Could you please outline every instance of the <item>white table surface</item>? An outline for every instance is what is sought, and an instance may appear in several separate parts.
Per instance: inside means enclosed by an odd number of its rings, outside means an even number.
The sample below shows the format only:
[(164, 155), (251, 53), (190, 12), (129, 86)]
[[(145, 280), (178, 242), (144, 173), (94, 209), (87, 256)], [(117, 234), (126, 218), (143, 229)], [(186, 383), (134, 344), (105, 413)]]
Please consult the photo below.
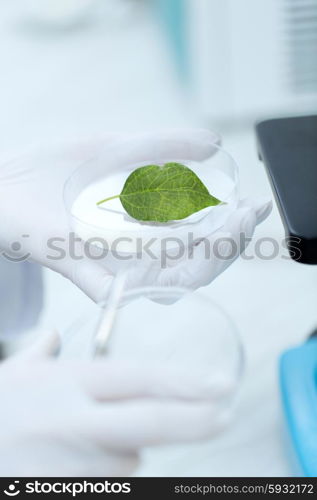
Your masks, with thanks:
[[(0, 5), (0, 150), (18, 149), (32, 143), (58, 137), (74, 137), (107, 131), (131, 131), (170, 127), (213, 126), (197, 116), (185, 93), (181, 89), (171, 62), (166, 55), (166, 48), (161, 41), (156, 27), (146, 15), (138, 15), (132, 23), (116, 29), (102, 22), (93, 29), (56, 36), (33, 34), (22, 28), (15, 17), (18, 2), (2, 1)], [(235, 422), (226, 432), (211, 442), (189, 446), (152, 450), (146, 452), (139, 475), (256, 476), (280, 476), (292, 474), (287, 447), (283, 439), (284, 427), (278, 391), (277, 362), (282, 350), (304, 340), (316, 323), (317, 269), (277, 258), (272, 261), (255, 260), (249, 261), (240, 260), (206, 289), (206, 293), (224, 305), (231, 314), (239, 327), (245, 346), (247, 357), (247, 366)], [(76, 317), (78, 310), (90, 309), (89, 300), (65, 279), (49, 271), (45, 271), (46, 296), (41, 325), (55, 325), (62, 329)], [(257, 161), (252, 126), (235, 133), (222, 130), (225, 146), (233, 153), (241, 168), (241, 183), (243, 195), (271, 194), (263, 166)], [(269, 236), (281, 239), (284, 233), (275, 206), (273, 214), (257, 231), (256, 236)]]

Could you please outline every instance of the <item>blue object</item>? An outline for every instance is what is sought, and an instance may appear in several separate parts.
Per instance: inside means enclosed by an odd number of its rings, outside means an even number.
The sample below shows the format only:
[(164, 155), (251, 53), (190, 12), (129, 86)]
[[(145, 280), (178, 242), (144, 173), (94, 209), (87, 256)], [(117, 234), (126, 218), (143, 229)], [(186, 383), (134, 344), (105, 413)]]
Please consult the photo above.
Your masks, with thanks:
[(188, 58), (188, 46), (187, 29), (188, 15), (186, 7), (186, 2), (183, 0), (154, 0), (159, 18), (172, 49), (178, 67), (182, 76), (187, 78), (189, 77)]
[(289, 433), (303, 476), (308, 477), (317, 477), (317, 368), (317, 337), (312, 337), (304, 344), (298, 347), (288, 350), (281, 355), (280, 364), (280, 383), (282, 395), (282, 400)]

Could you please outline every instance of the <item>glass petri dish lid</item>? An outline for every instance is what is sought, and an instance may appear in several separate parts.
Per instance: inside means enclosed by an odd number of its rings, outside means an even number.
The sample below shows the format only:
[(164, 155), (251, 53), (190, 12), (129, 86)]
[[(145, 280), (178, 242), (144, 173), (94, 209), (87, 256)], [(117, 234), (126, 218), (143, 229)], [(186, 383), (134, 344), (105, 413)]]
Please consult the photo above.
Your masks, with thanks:
[[(178, 142), (174, 139), (167, 139), (166, 148), (162, 147), (143, 154), (136, 139), (131, 139), (105, 147), (101, 153), (78, 167), (66, 183), (64, 189), (64, 202), (69, 218), (70, 227), (82, 240), (98, 247), (111, 248), (116, 243), (116, 250), (125, 253), (137, 253), (140, 246), (137, 240), (142, 239), (142, 246), (155, 239), (150, 249), (160, 252), (160, 242), (163, 238), (169, 240), (168, 249), (176, 245), (174, 238), (186, 246), (190, 232), (192, 241), (209, 236), (223, 225), (231, 213), (236, 209), (239, 196), (239, 184), (238, 167), (230, 154), (214, 143), (210, 143), (208, 153), (202, 158), (194, 161), (190, 143), (186, 155), (172, 157), (166, 154), (166, 150), (171, 150), (171, 142)], [(98, 207), (97, 201), (120, 193), (127, 178), (134, 169), (151, 164), (163, 165), (168, 162), (176, 162), (184, 164), (194, 171), (206, 186), (211, 194), (221, 200), (222, 204), (204, 209), (182, 220), (160, 223), (140, 222), (129, 216), (123, 208), (119, 199), (114, 200)], [(138, 156), (139, 161), (129, 161)], [(177, 143), (173, 149), (177, 151)]]
[[(168, 369), (176, 373), (192, 373), (196, 381), (201, 379), (202, 384), (211, 381), (223, 380), (230, 389), (224, 396), (223, 403), (228, 405), (234, 402), (241, 380), (244, 367), (244, 350), (237, 327), (227, 312), (204, 293), (191, 291), (176, 287), (144, 287), (125, 291), (122, 297), (122, 307), (117, 309), (112, 331), (107, 346), (107, 354), (98, 360), (115, 360), (124, 366), (124, 362), (134, 362), (141, 366), (147, 363), (158, 366), (158, 371)], [(91, 359), (94, 354), (96, 336), (100, 315), (100, 306), (94, 305), (94, 310), (87, 316), (76, 321), (63, 335), (62, 350), (62, 357), (68, 359)], [(108, 307), (106, 302), (103, 307)]]

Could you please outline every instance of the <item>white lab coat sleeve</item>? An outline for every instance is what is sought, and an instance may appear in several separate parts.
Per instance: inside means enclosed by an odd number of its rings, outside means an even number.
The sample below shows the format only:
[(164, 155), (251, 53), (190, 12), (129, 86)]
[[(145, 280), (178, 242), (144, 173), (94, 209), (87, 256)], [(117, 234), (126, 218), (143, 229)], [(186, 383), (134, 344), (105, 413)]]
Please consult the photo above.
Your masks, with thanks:
[(11, 262), (2, 256), (0, 258), (0, 340), (9, 338), (35, 326), (39, 318), (43, 303), (43, 287), (42, 270), (39, 265), (25, 261), (26, 262)]

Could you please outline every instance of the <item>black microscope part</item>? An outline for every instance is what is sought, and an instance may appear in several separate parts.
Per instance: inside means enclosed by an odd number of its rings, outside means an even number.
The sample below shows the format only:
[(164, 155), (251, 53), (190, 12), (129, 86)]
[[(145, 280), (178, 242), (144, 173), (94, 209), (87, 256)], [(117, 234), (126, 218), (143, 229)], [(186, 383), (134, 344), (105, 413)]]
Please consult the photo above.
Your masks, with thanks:
[(273, 119), (260, 122), (256, 125), (257, 145), (260, 160), (264, 162), (280, 212), (287, 236), (290, 240), (288, 245), (292, 258), (299, 262), (309, 264), (317, 264), (317, 115), (302, 117)]

